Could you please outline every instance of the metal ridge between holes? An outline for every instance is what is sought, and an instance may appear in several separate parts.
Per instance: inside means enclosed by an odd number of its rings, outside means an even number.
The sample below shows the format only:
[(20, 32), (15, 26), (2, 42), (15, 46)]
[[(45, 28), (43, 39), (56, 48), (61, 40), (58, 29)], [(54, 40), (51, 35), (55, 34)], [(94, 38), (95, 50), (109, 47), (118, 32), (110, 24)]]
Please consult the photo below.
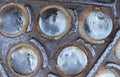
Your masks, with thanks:
[(105, 51), (102, 55), (98, 60), (97, 62), (89, 73), (86, 77), (92, 77), (93, 75), (97, 70), (100, 65), (106, 57), (110, 51), (112, 49), (119, 38), (120, 36), (120, 29), (116, 34), (114, 39), (112, 43), (110, 43), (108, 47), (107, 47)]

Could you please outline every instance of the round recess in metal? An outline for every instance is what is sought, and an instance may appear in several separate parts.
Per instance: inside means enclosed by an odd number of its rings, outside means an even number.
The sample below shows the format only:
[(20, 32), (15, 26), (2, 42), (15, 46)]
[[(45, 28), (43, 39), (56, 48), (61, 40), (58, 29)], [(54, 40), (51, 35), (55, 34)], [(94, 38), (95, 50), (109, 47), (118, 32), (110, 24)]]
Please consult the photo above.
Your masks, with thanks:
[(103, 43), (104, 39), (105, 39), (109, 36), (112, 31), (113, 27), (113, 23), (111, 17), (106, 14), (100, 11), (91, 11), (89, 12), (85, 12), (87, 13), (83, 15), (82, 19), (80, 19), (79, 24), (79, 30), (83, 38), (85, 38), (88, 42), (95, 43), (99, 43), (97, 44), (102, 43)]
[(49, 6), (45, 6), (40, 12), (40, 15), (38, 21), (38, 28), (40, 32), (41, 32), (44, 37), (51, 39), (58, 39), (65, 35), (69, 30), (72, 24), (72, 19), (69, 13), (64, 7), (57, 5), (47, 5)]
[(39, 55), (37, 48), (32, 45), (24, 43), (19, 43), (21, 44), (18, 44), (14, 46), (10, 49), (10, 53), (9, 51), (7, 58), (8, 62), (8, 64), (13, 73), (17, 74), (16, 75), (21, 77), (22, 76), (26, 76), (24, 77), (29, 76), (27, 77), (34, 75), (39, 69), (40, 67), (41, 69), (42, 63), (42, 58), (40, 54)]
[(82, 71), (84, 70), (82, 69), (85, 69), (88, 63), (88, 59), (86, 54), (84, 50), (77, 46), (76, 46), (72, 45), (74, 46), (69, 46), (62, 49), (57, 58), (57, 64), (59, 69), (63, 72), (68, 75), (76, 75), (80, 73)]
[(10, 3), (8, 4), (7, 4), (1, 7), (0, 10), (0, 30), (1, 34), (5, 35), (3, 36), (11, 37), (15, 37), (20, 35), (25, 32), (29, 21), (28, 22), (29, 17), (28, 13), (29, 14), (27, 10), (23, 5), (15, 3)]

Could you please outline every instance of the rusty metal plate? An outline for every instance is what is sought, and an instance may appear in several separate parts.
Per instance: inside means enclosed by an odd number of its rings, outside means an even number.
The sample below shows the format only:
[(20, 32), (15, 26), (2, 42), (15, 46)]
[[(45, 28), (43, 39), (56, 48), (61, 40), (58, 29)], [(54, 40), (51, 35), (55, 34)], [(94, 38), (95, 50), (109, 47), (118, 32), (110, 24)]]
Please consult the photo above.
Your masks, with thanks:
[(120, 77), (120, 4), (120, 0), (21, 0), (0, 0), (0, 77), (109, 77)]

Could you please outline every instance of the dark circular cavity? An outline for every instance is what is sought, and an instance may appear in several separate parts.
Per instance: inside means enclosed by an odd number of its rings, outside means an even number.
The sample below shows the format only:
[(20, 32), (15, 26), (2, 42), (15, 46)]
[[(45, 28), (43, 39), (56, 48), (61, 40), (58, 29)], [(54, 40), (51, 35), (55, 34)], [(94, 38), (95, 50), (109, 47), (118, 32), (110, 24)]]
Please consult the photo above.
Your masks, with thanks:
[(112, 30), (113, 26), (112, 19), (110, 17), (103, 13), (98, 11), (93, 11), (95, 12), (92, 12), (89, 14), (88, 15), (86, 18), (84, 22), (84, 29), (88, 36), (93, 39), (96, 40), (101, 40), (107, 38), (110, 34)]
[(24, 16), (21, 9), (20, 9), (16, 7), (11, 7), (9, 8), (4, 11), (3, 12), (1, 16), (0, 17), (0, 27), (3, 32), (9, 34), (16, 34), (17, 33), (22, 29), (24, 21)]
[(87, 57), (87, 56), (84, 52), (84, 51), (79, 48), (75, 46), (70, 46), (65, 48), (61, 51), (61, 52), (58, 57), (57, 62), (59, 69), (66, 73), (66, 74), (71, 75), (75, 75), (81, 72), (86, 66), (88, 62)]
[(65, 33), (65, 31), (67, 27), (67, 20), (65, 14), (60, 10), (55, 8), (52, 8), (45, 10), (41, 15), (39, 19), (39, 26), (41, 30), (45, 35), (50, 36), (58, 36), (61, 35), (64, 31)]
[(11, 65), (14, 71), (19, 74), (23, 75), (27, 75), (33, 72), (33, 70), (34, 72), (38, 64), (38, 60), (37, 56), (34, 51), (34, 50), (28, 47), (19, 47), (21, 48), (17, 48), (16, 51), (15, 49), (11, 55), (11, 59), (10, 57), (11, 61), (12, 64)]

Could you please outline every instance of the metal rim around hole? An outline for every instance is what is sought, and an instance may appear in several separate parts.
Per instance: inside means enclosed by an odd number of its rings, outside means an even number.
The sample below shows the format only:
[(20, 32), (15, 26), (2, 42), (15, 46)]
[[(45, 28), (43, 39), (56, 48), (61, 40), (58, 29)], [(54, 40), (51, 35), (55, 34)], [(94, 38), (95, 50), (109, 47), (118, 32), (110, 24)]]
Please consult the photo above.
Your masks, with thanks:
[[(30, 77), (36, 74), (42, 67), (43, 63), (41, 62), (43, 62), (41, 53), (37, 52), (40, 51), (36, 48), (38, 47), (36, 47), (32, 44), (26, 43), (18, 43), (18, 44), (12, 47), (9, 51), (7, 55), (7, 62), (11, 71), (17, 76), (20, 77)], [(30, 48), (35, 51), (33, 52), (36, 54), (37, 58), (37, 62), (38, 62), (36, 67), (30, 74), (24, 75), (18, 73), (12, 68), (11, 55), (14, 51), (15, 50), (19, 48), (20, 47), (21, 47), (25, 46)]]
[[(41, 9), (37, 20), (37, 28), (42, 36), (45, 38), (50, 39), (56, 40), (61, 38), (62, 37), (66, 34), (67, 34), (70, 29), (72, 25), (72, 17), (65, 7), (64, 7), (60, 5), (48, 5), (44, 7), (43, 6), (42, 11)], [(42, 32), (42, 31), (39, 26), (39, 20), (41, 16), (41, 14), (47, 10), (51, 9), (54, 8), (60, 10), (62, 12), (64, 12), (62, 13), (66, 16), (67, 22), (66, 21), (67, 25), (65, 26), (67, 26), (66, 30), (61, 34), (57, 36), (49, 36)], [(61, 25), (60, 24), (60, 26), (61, 26)]]
[(29, 14), (27, 10), (24, 6), (24, 5), (16, 3), (10, 3), (8, 4), (7, 4), (1, 7), (0, 10), (0, 16), (2, 16), (5, 11), (12, 7), (14, 7), (20, 9), (24, 16), (24, 20), (25, 19), (23, 23), (22, 29), (17, 33), (13, 34), (9, 34), (4, 32), (0, 29), (0, 33), (7, 37), (15, 37), (20, 35), (25, 32), (29, 22)]
[[(74, 44), (65, 45), (59, 49), (56, 53), (55, 57), (56, 63), (55, 61), (56, 66), (56, 70), (57, 69), (59, 74), (63, 76), (76, 76), (81, 74), (81, 72), (85, 71), (85, 70), (89, 65), (90, 53), (88, 51), (88, 49), (87, 49), (82, 45), (74, 43)], [(76, 74), (70, 75), (61, 70), (60, 69), (58, 65), (57, 60), (59, 55), (62, 51), (63, 49), (69, 47), (69, 46), (73, 46), (79, 48), (83, 51), (87, 58), (87, 63), (85, 67), (86, 68), (81, 69), (81, 71), (80, 72)]]

